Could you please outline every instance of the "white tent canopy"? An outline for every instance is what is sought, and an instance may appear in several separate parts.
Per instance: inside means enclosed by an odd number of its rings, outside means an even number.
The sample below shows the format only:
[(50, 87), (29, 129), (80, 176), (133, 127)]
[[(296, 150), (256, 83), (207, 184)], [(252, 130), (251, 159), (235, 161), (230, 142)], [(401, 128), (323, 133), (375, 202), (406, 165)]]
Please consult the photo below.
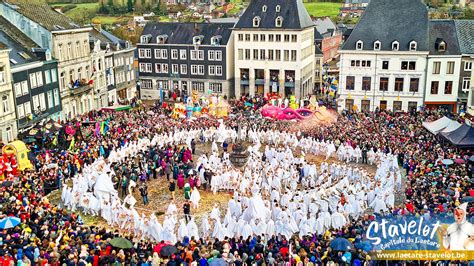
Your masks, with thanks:
[(441, 132), (442, 130), (447, 128), (451, 123), (452, 122), (456, 122), (452, 120), (445, 116), (443, 116), (443, 117), (435, 121), (429, 122), (423, 122), (423, 127), (424, 127), (430, 132), (435, 135)]
[(462, 125), (458, 122), (453, 120), (452, 119), (448, 126), (443, 129), (439, 132), (437, 133), (448, 133), (458, 129)]

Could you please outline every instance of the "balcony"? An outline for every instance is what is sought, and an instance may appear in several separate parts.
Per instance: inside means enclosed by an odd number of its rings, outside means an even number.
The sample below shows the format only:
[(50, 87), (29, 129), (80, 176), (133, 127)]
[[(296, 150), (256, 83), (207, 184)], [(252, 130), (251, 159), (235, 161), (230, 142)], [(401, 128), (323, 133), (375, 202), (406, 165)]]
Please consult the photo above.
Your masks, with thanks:
[(285, 87), (294, 88), (295, 87), (295, 83), (293, 82), (285, 82), (284, 85), (285, 83)]
[(265, 83), (265, 79), (263, 78), (256, 78), (255, 81), (255, 85), (264, 85)]
[(88, 84), (90, 83), (85, 79), (80, 79), (82, 80), (77, 80), (74, 82), (70, 81), (72, 82), (69, 84), (70, 91), (69, 89), (71, 95), (79, 95), (85, 93), (87, 93), (93, 86), (92, 84)]

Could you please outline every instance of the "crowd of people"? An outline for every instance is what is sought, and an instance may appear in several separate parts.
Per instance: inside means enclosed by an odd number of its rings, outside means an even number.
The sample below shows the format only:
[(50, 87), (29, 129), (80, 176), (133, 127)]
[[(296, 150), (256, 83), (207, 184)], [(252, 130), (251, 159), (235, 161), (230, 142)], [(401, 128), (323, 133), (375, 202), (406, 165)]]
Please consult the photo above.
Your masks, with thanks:
[[(21, 225), (0, 231), (0, 258), (2, 265), (186, 265), (225, 265), (231, 263), (238, 265), (277, 265), (288, 262), (308, 265), (361, 264), (370, 259), (363, 245), (365, 228), (377, 213), (390, 213), (398, 215), (433, 215), (441, 213), (451, 215), (464, 198), (474, 194), (470, 163), (471, 151), (458, 149), (439, 140), (421, 126), (423, 121), (434, 120), (441, 115), (436, 112), (393, 113), (386, 111), (341, 114), (335, 123), (309, 127), (298, 123), (268, 120), (253, 115), (265, 102), (263, 98), (232, 101), (234, 113), (221, 124), (217, 119), (205, 117), (194, 119), (169, 119), (169, 110), (159, 106), (145, 110), (111, 113), (98, 111), (65, 123), (81, 132), (71, 135), (66, 134), (48, 147), (37, 148), (33, 158), (34, 170), (22, 172), (12, 184), (1, 188), (0, 218), (12, 216), (21, 218)], [(190, 211), (180, 220), (175, 208), (169, 207), (159, 232), (149, 229), (158, 224), (157, 218), (140, 215), (132, 207), (137, 203), (130, 192), (137, 185), (144, 205), (148, 202), (147, 182), (154, 179), (169, 183), (170, 190), (190, 188), (188, 198), (194, 207), (199, 208), (198, 191), (206, 187), (216, 193), (222, 190), (235, 192), (225, 211), (215, 208), (202, 218), (199, 230)], [(214, 143), (231, 142), (237, 138), (250, 142), (250, 158), (248, 168), (240, 173), (232, 168), (227, 154)], [(300, 156), (292, 154), (297, 151), (340, 160), (337, 164), (322, 163), (318, 168)], [(104, 228), (85, 224), (79, 211), (102, 216), (111, 226)], [(331, 250), (330, 241), (338, 237), (349, 239), (356, 245), (352, 251)], [(110, 239), (121, 236), (133, 241), (133, 248), (123, 249), (112, 247)], [(375, 174), (366, 173), (347, 162), (369, 163), (379, 166)], [(52, 190), (63, 188), (61, 205), (51, 204), (47, 196)], [(207, 142), (213, 146), (210, 154), (196, 155), (196, 144)], [(174, 245), (177, 250), (173, 255), (163, 256), (159, 249), (166, 244)], [(447, 166), (441, 162), (446, 159), (463, 159), (464, 163)], [(107, 129), (96, 132), (96, 121), (107, 122)], [(400, 191), (404, 194), (405, 202), (395, 202), (394, 195)], [(245, 102), (252, 102), (254, 111), (245, 108)], [(313, 198), (306, 198), (305, 194), (318, 194)], [(406, 180), (402, 180), (402, 168), (406, 174)]]

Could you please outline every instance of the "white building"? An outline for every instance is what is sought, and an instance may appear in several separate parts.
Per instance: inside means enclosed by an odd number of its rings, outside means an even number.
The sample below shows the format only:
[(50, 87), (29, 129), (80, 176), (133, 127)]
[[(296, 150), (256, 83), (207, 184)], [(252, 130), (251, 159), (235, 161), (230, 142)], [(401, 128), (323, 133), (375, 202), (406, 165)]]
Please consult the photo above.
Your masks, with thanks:
[(458, 107), (459, 76), (461, 69), (461, 55), (458, 43), (455, 24), (453, 20), (430, 20), (429, 43), (429, 50), (426, 80), (425, 99), (425, 104), (426, 108), (436, 108), (443, 107), (455, 113)]
[(315, 58), (314, 35), (314, 25), (301, 0), (256, 0), (251, 1), (245, 12), (240, 18), (234, 29), (235, 77), (235, 93), (237, 97), (248, 94), (250, 95), (263, 94), (270, 92), (278, 93), (284, 96), (294, 95), (299, 98), (312, 93), (314, 88)]
[(373, 111), (377, 109), (404, 110), (412, 110), (423, 105), (424, 90), (425, 86), (428, 49), (428, 15), (426, 7), (420, 0), (378, 0), (371, 1), (360, 21), (344, 44), (341, 50), (338, 110), (354, 110)]
[(9, 49), (5, 47), (3, 43), (0, 43), (0, 98), (1, 102), (0, 109), (0, 141), (6, 144), (12, 141), (16, 138), (17, 126), (13, 94), (12, 82), (12, 78), (10, 65), (9, 58)]

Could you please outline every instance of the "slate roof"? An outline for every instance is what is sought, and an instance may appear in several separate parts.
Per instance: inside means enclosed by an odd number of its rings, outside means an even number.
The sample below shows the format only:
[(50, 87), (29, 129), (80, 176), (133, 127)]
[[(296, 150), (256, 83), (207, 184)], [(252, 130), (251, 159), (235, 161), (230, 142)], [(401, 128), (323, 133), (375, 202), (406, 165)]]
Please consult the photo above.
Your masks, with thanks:
[(220, 42), (221, 45), (226, 45), (229, 41), (234, 23), (180, 23), (170, 22), (172, 23), (164, 22), (148, 22), (143, 31), (142, 35), (152, 35), (152, 43), (156, 43), (156, 38), (160, 35), (167, 35), (168, 37), (166, 43), (169, 44), (184, 44), (193, 45), (193, 37), (202, 35), (203, 37), (200, 45), (211, 45), (211, 38), (217, 36), (221, 36), (222, 38)]
[(125, 48), (125, 41), (120, 39), (114, 35), (113, 34), (101, 29), (102, 30), (98, 30), (94, 28), (89, 32), (89, 41), (91, 45), (91, 49), (93, 49), (95, 41), (100, 39), (101, 43), (101, 48), (104, 49), (106, 48), (107, 44), (110, 44), (110, 49), (113, 51), (117, 50), (116, 49), (116, 45), (120, 43), (121, 49)]
[[(235, 28), (242, 29), (246, 28), (256, 29), (258, 28), (253, 27), (253, 19), (257, 16), (259, 16), (261, 20), (258, 29), (302, 29), (310, 27), (314, 27), (314, 25), (302, 1), (303, 0), (252, 0), (247, 8), (240, 18), (235, 27)], [(275, 20), (280, 15), (283, 19), (282, 27), (276, 27)], [(263, 7), (264, 5), (268, 6), (266, 12), (263, 12)], [(280, 12), (276, 12), (276, 6), (280, 5)]]
[(65, 15), (57, 12), (50, 7), (44, 0), (0, 0), (1, 2), (5, 3), (18, 12), (28, 18), (34, 21), (50, 31), (55, 31), (60, 30), (81, 28)]
[(0, 43), (6, 48), (11, 49), (9, 55), (11, 60), (10, 62), (12, 66), (19, 65), (31, 62), (39, 60), (32, 51), (32, 49), (38, 47), (35, 43), (15, 27), (8, 21), (4, 18), (0, 16)]
[(408, 51), (410, 41), (417, 41), (417, 51), (428, 51), (428, 33), (429, 27), (427, 6), (420, 0), (371, 0), (365, 12), (347, 40), (343, 45), (342, 50), (356, 50), (356, 42), (360, 40), (364, 42), (363, 50), (373, 50), (373, 43), (378, 40), (381, 42), (381, 50), (387, 51), (392, 50), (392, 42), (396, 40), (400, 43), (399, 51)]
[(455, 20), (456, 30), (459, 43), (459, 47), (462, 54), (474, 54), (474, 20)]
[(321, 19), (318, 18), (318, 19), (314, 21), (316, 28), (321, 34), (324, 34), (332, 30), (333, 33), (336, 28), (336, 25), (330, 20), (332, 19), (325, 17), (327, 18)]
[[(456, 31), (455, 22), (452, 20), (431, 20), (429, 24), (430, 24), (429, 38), (429, 48), (430, 54), (435, 55), (459, 55), (460, 53)], [(446, 49), (444, 52), (440, 52), (438, 49), (439, 44), (443, 41), (446, 43)]]

